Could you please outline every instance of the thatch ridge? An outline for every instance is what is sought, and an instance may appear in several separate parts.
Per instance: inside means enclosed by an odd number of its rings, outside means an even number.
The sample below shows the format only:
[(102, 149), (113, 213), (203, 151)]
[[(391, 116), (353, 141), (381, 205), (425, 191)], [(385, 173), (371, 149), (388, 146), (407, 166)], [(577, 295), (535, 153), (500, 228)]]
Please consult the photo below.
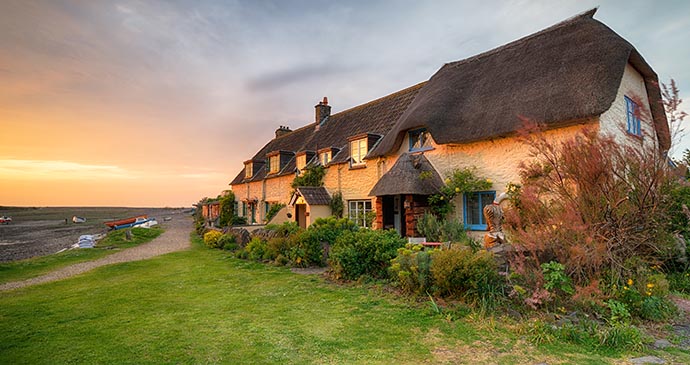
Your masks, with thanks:
[[(426, 126), (437, 144), (459, 144), (514, 135), (522, 126), (524, 118), (544, 124), (549, 128), (557, 128), (579, 121), (597, 117), (610, 108), (615, 99), (627, 62), (631, 63), (643, 75), (646, 84), (654, 84), (658, 77), (630, 43), (593, 17), (596, 8), (531, 35), (467, 59), (446, 64), (432, 76), (393, 128), (370, 154), (369, 158), (394, 154), (399, 148), (408, 130)], [(659, 94), (648, 86), (648, 94), (661, 149), (667, 146), (668, 128), (664, 113), (658, 108)]]

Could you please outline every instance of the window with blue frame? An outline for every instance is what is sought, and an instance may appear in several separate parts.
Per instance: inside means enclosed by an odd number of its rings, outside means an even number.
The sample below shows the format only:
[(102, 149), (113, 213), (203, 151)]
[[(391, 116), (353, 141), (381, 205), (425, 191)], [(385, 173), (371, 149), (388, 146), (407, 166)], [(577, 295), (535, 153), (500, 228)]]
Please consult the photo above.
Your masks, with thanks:
[(627, 124), (627, 132), (633, 135), (638, 136), (642, 136), (640, 114), (639, 105), (625, 95), (626, 106)]
[(487, 205), (491, 205), (496, 195), (495, 191), (484, 191), (482, 192), (472, 192), (463, 194), (463, 215), (465, 227), (471, 230), (487, 230), (487, 225), (484, 219), (483, 212), (483, 208)]
[(412, 130), (408, 132), (409, 140), (409, 151), (411, 152), (428, 150), (432, 148), (431, 143), (431, 139), (429, 134), (425, 127), (420, 129)]

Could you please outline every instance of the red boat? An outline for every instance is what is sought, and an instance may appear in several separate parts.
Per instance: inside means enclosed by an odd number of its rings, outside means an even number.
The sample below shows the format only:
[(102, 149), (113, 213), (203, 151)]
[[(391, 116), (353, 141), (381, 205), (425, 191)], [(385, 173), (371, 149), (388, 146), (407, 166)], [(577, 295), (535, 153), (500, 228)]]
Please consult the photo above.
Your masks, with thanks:
[(110, 229), (115, 228), (115, 226), (119, 226), (136, 222), (139, 218), (143, 219), (147, 219), (149, 217), (146, 215), (142, 215), (134, 217), (118, 220), (105, 222), (103, 223), (108, 226)]

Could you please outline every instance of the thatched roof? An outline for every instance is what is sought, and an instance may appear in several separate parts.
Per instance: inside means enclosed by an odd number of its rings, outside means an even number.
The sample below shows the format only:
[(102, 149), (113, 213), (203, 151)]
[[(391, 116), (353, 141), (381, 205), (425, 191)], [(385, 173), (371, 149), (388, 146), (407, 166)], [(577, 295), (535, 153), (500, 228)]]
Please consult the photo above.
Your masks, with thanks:
[(626, 65), (629, 61), (644, 78), (661, 149), (667, 151), (670, 141), (667, 122), (660, 101), (660, 94), (655, 73), (633, 46), (605, 25), (593, 18), (596, 8), (539, 32), (473, 57), (444, 65), (425, 85), (394, 127), (367, 157), (395, 154), (407, 131), (417, 127), (426, 127), (436, 143), (442, 144), (470, 142), (512, 135), (523, 126), (522, 117), (552, 128), (598, 116), (609, 109), (615, 99)]
[[(425, 83), (421, 83), (383, 97), (329, 116), (316, 129), (316, 123), (309, 124), (294, 131), (275, 138), (270, 141), (260, 150), (255, 154), (252, 160), (263, 161), (268, 153), (281, 150), (297, 153), (308, 150), (317, 151), (326, 148), (336, 148), (340, 150), (332, 159), (329, 165), (349, 162), (349, 137), (363, 134), (384, 135), (389, 132)], [(255, 172), (253, 178), (245, 179), (244, 169), (237, 174), (229, 185), (233, 185), (296, 173), (294, 156), (280, 172), (266, 176), (265, 164)]]
[(329, 205), (331, 198), (327, 191), (324, 187), (298, 187), (292, 200), (291, 199), (291, 204), (294, 204), (295, 196), (302, 196), (308, 205)]
[(385, 174), (381, 178), (369, 193), (369, 196), (376, 196), (406, 194), (427, 195), (438, 193), (444, 184), (438, 173), (423, 154), (412, 154), (404, 153), (398, 159), (391, 169)]

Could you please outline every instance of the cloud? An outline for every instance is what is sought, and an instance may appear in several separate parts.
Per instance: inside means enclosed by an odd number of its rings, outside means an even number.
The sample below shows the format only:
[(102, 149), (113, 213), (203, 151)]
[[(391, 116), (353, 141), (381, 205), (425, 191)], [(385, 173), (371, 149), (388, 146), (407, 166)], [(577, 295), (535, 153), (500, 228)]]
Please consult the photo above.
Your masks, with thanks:
[(119, 167), (110, 165), (91, 165), (68, 161), (42, 160), (0, 159), (0, 174), (4, 179), (21, 180), (64, 180), (105, 179), (131, 179), (136, 178), (136, 174)]
[(313, 81), (314, 80), (331, 78), (336, 76), (341, 77), (343, 73), (347, 73), (352, 69), (343, 65), (331, 64), (312, 65), (310, 64), (301, 64), (292, 68), (268, 73), (249, 79), (246, 84), (247, 88), (251, 91), (264, 91), (284, 88), (296, 83)]

